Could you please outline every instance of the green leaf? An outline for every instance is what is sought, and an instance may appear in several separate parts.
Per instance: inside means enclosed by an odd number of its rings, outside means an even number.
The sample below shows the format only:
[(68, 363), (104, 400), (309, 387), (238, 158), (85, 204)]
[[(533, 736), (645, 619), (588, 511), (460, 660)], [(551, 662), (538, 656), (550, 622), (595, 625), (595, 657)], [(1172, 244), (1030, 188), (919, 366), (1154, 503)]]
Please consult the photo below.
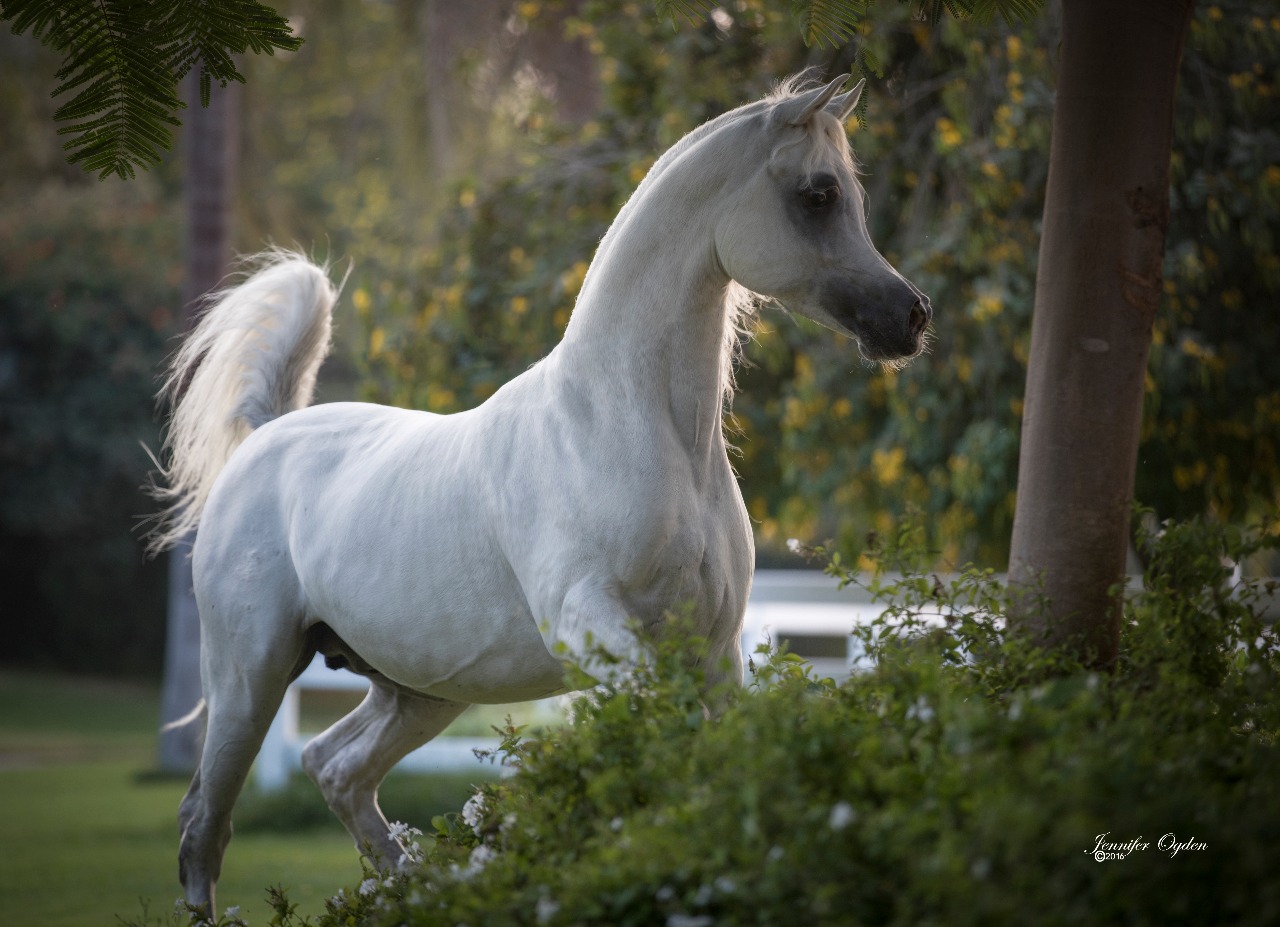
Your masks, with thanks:
[(871, 0), (798, 0), (792, 4), (799, 20), (804, 41), (809, 46), (827, 44), (834, 48), (846, 44), (856, 35), (858, 27), (867, 15)]
[(42, 0), (0, 0), (0, 19), (11, 21), (14, 33), (27, 32), (65, 56), (53, 96), (70, 96), (55, 113), (60, 134), (72, 136), (64, 146), (69, 160), (100, 176), (133, 177), (137, 167), (147, 168), (160, 162), (160, 152), (172, 147), (172, 127), (180, 124), (175, 114), (184, 106), (177, 94), (178, 83), (191, 69), (199, 67), (201, 103), (207, 106), (212, 82), (243, 81), (233, 57), (247, 51), (272, 54), (275, 49), (296, 50), (303, 40), (293, 36), (285, 18), (256, 0), (154, 0), (145, 4), (130, 0), (66, 0), (57, 4)]
[(660, 19), (674, 26), (678, 25), (678, 20), (682, 18), (694, 25), (703, 22), (710, 13), (718, 4), (709, 0), (654, 0), (654, 7), (657, 14)]

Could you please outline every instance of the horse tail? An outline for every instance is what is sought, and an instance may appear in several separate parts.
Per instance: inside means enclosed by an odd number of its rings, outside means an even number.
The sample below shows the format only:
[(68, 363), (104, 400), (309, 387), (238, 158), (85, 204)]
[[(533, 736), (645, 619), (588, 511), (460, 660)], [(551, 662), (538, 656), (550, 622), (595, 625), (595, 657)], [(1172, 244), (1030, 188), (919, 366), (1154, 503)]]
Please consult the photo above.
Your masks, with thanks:
[(210, 295), (203, 316), (171, 360), (158, 400), (171, 406), (164, 446), (166, 458), (151, 488), (152, 496), (167, 504), (148, 533), (151, 554), (167, 549), (196, 528), (212, 484), (236, 449), (253, 430), (274, 419), (310, 404), (319, 368), (330, 348), (331, 313), (338, 294), (326, 270), (299, 254), (276, 249), (252, 259), (256, 269), (240, 284)]
[(202, 697), (198, 701), (191, 711), (179, 718), (162, 725), (160, 731), (165, 733), (188, 726), (207, 714), (207, 701)]

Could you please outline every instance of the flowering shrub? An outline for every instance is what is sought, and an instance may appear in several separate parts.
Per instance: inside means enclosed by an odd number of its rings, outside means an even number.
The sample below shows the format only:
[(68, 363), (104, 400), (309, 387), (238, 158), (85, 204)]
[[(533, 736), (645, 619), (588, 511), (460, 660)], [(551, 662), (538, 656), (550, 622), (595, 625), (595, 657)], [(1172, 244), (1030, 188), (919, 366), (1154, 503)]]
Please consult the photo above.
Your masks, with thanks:
[[(866, 551), (882, 569), (868, 582), (889, 608), (884, 619), (857, 632), (870, 666), (841, 684), (815, 677), (787, 653), (759, 653), (751, 683), (711, 722), (699, 696), (700, 673), (673, 641), (657, 644), (632, 679), (599, 688), (578, 704), (570, 725), (533, 737), (512, 728), (495, 758), (517, 767), (513, 776), (484, 785), (459, 813), (437, 817), (430, 837), (399, 829), (414, 864), (397, 873), (366, 872), (359, 884), (338, 894), (315, 925), (656, 925), (694, 927), (716, 924), (1275, 923), (1280, 916), (1280, 886), (1273, 877), (1274, 835), (1280, 826), (1277, 681), (1280, 673), (1280, 639), (1261, 616), (1268, 588), (1229, 584), (1228, 562), (1278, 544), (1277, 536), (1171, 524), (1149, 540), (1146, 585), (1127, 602), (1122, 661), (1109, 676), (1086, 671), (1027, 645), (1003, 627), (1003, 591), (990, 573), (972, 570), (946, 580), (918, 569), (920, 528), (901, 528)], [(275, 926), (304, 924), (277, 893)], [(864, 582), (844, 565), (853, 559), (824, 553), (842, 580)]]

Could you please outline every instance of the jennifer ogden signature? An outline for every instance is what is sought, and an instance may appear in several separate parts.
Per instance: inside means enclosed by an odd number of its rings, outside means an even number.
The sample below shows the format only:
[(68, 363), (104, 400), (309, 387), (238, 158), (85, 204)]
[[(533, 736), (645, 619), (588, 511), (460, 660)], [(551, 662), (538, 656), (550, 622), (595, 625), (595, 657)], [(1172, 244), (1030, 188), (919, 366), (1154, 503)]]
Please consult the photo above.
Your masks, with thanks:
[[(1140, 837), (1122, 843), (1109, 840), (1109, 832), (1097, 835), (1094, 848), (1085, 852), (1090, 853), (1097, 862), (1124, 859), (1134, 852), (1147, 850), (1151, 845)], [(1171, 859), (1183, 851), (1202, 851), (1207, 849), (1207, 843), (1190, 838), (1181, 841), (1172, 833), (1168, 833), (1159, 838), (1156, 845), (1158, 849), (1169, 854)]]

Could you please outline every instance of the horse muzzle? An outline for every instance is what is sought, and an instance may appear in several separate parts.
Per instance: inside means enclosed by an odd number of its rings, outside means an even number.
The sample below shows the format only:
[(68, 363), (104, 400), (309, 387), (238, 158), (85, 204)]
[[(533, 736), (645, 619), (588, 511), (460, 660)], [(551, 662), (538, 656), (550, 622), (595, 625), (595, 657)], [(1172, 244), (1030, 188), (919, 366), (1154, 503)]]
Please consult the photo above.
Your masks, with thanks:
[(824, 309), (835, 322), (856, 338), (862, 355), (871, 361), (888, 361), (913, 358), (923, 350), (925, 332), (932, 318), (932, 309), (929, 299), (904, 280), (898, 278), (869, 286), (852, 280), (841, 280), (824, 287), (821, 300)]

